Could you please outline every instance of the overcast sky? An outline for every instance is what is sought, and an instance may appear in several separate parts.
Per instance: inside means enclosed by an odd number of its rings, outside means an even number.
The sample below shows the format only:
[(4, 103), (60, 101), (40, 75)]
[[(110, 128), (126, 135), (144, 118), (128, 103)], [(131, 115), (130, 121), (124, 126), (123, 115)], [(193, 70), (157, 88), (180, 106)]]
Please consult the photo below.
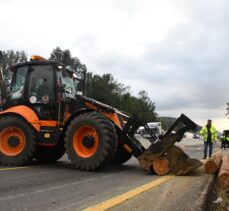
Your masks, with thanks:
[(133, 94), (137, 94), (141, 90), (146, 90), (152, 100), (156, 105), (156, 111), (161, 116), (170, 116), (177, 117), (183, 112), (199, 124), (204, 124), (208, 118), (212, 119), (217, 129), (229, 129), (229, 122), (225, 115), (226, 111), (226, 102), (229, 102), (229, 85), (228, 81), (229, 55), (229, 0), (117, 0), (0, 0), (0, 50), (25, 50), (29, 55), (37, 54), (47, 58), (54, 47), (59, 46), (63, 49), (67, 48), (86, 65), (89, 71), (99, 74), (110, 73), (120, 82), (131, 87)]

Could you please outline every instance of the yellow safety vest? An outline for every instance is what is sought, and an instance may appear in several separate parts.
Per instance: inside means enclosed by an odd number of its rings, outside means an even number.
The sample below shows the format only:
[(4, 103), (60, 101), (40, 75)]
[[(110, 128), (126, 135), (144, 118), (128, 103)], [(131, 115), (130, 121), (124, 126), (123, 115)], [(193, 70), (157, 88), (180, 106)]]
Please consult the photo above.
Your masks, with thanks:
[[(211, 132), (211, 141), (213, 142), (217, 140), (217, 131), (214, 126), (211, 126), (210, 130)], [(203, 141), (207, 141), (208, 131), (206, 126), (205, 126), (201, 129), (200, 134), (203, 138), (205, 140)]]
[(229, 143), (229, 137), (222, 135), (221, 138), (222, 141), (228, 141)]

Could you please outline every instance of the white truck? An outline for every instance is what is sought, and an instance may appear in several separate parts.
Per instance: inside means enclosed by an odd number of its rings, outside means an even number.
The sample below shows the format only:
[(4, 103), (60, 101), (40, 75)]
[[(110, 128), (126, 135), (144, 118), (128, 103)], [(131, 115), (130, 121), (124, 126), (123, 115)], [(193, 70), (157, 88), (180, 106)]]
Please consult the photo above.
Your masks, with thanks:
[[(164, 135), (164, 130), (163, 132), (161, 122), (151, 122), (147, 123), (148, 126), (153, 133), (157, 136)], [(145, 138), (150, 138), (149, 132), (148, 134), (146, 130), (145, 132), (145, 128), (142, 126), (140, 127), (139, 128), (137, 132), (143, 136)]]

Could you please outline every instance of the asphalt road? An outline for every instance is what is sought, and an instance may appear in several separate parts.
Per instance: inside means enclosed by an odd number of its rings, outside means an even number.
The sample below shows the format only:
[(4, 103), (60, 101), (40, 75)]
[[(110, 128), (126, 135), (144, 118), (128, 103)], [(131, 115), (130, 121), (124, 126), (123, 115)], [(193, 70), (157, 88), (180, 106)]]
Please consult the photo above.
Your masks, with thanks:
[[(79, 171), (73, 168), (65, 155), (59, 162), (49, 165), (41, 165), (35, 162), (28, 166), (20, 168), (11, 168), (0, 166), (0, 211), (15, 210), (19, 211), (32, 210), (81, 210), (133, 189), (147, 183), (160, 178), (160, 176), (152, 175), (149, 174), (140, 168), (137, 161), (134, 157), (124, 165), (120, 166), (109, 166), (99, 172), (85, 172)], [(194, 158), (200, 158), (203, 156), (202, 151), (202, 146), (197, 145), (193, 146), (184, 147), (185, 151)], [(160, 191), (154, 194), (164, 194)]]

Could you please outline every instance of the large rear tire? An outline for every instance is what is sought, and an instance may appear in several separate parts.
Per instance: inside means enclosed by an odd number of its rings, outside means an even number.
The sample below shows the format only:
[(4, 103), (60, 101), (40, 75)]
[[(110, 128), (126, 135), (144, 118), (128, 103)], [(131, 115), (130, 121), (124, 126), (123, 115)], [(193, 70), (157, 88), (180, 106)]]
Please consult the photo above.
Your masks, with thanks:
[(54, 147), (49, 147), (39, 146), (35, 155), (35, 159), (42, 163), (51, 163), (55, 162), (61, 158), (65, 153), (65, 151), (64, 144), (60, 143), (62, 144), (58, 144)]
[(72, 163), (77, 169), (84, 170), (96, 170), (105, 166), (110, 163), (113, 159), (116, 153), (117, 149), (117, 137), (115, 129), (113, 125), (107, 118), (100, 114), (95, 112), (88, 113), (82, 114), (73, 119), (66, 132), (65, 139), (65, 146), (68, 156)]
[(115, 155), (113, 160), (112, 160), (111, 164), (116, 165), (120, 165), (128, 161), (132, 156), (132, 154), (131, 154), (120, 144), (118, 144), (118, 149), (116, 155)]
[(36, 149), (37, 144), (36, 139), (36, 135), (34, 130), (30, 124), (23, 119), (17, 116), (10, 116), (0, 117), (0, 165), (13, 166), (17, 166), (24, 165), (33, 159)]

